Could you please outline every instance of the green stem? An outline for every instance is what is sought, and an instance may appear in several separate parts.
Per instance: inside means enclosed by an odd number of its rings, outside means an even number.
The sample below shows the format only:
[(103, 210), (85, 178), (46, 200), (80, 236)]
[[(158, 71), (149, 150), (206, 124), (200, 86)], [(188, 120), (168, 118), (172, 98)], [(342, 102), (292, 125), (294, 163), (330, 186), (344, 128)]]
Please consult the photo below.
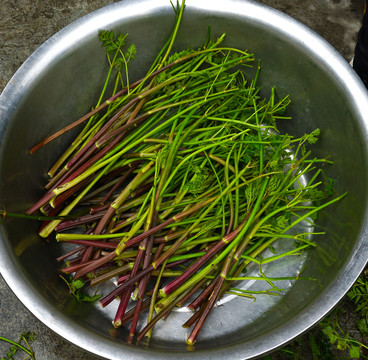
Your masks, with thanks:
[(5, 338), (1, 336), (0, 335), (0, 340), (8, 343), (14, 346), (15, 346), (20, 349), (26, 353), (33, 359), (34, 359), (34, 353), (30, 350), (26, 348), (20, 344), (9, 339)]

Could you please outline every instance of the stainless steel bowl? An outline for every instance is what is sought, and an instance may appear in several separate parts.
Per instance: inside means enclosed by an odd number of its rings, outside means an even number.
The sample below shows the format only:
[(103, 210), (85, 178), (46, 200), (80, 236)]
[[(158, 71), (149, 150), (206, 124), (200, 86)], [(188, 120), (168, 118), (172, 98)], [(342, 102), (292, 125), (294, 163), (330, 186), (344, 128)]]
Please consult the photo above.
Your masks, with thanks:
[[(325, 168), (327, 175), (335, 179), (335, 193), (349, 192), (349, 196), (322, 214), (318, 225), (327, 231), (328, 235), (318, 240), (318, 247), (296, 262), (282, 262), (270, 270), (270, 274), (280, 274), (303, 267), (305, 275), (318, 279), (314, 281), (284, 282), (285, 294), (277, 298), (259, 297), (256, 302), (228, 297), (219, 311), (215, 309), (193, 352), (187, 352), (184, 340), (185, 332), (175, 320), (187, 314), (177, 311), (164, 325), (159, 324), (150, 346), (128, 345), (125, 341), (127, 330), (121, 329), (116, 337), (110, 336), (112, 310), (103, 311), (97, 306), (81, 304), (65, 293), (65, 285), (58, 277), (58, 265), (55, 260), (60, 251), (57, 244), (48, 244), (37, 236), (37, 225), (32, 221), (9, 219), (1, 225), (0, 270), (10, 287), (29, 310), (50, 328), (71, 342), (93, 353), (109, 359), (166, 359), (174, 357), (184, 359), (249, 359), (269, 352), (291, 340), (315, 324), (337, 304), (364, 268), (368, 254), (367, 223), (367, 208), (368, 100), (366, 90), (344, 59), (318, 35), (288, 16), (255, 2), (244, 0), (187, 0), (184, 18), (176, 45), (177, 49), (203, 44), (209, 24), (216, 35), (226, 32), (226, 44), (249, 49), (263, 62), (260, 83), (265, 95), (274, 84), (279, 97), (289, 93), (292, 100), (289, 113), (295, 119), (280, 126), (283, 130), (298, 136), (319, 126), (323, 135), (313, 151), (319, 156), (331, 155), (336, 165)], [(112, 29), (129, 34), (129, 40), (137, 45), (138, 53), (131, 70), (131, 77), (140, 78), (169, 34), (174, 21), (172, 8), (168, 0), (124, 0), (86, 16), (62, 30), (40, 47), (15, 74), (0, 97), (0, 196), (3, 208), (13, 212), (22, 212), (41, 195), (46, 170), (74, 135), (69, 134), (48, 145), (45, 149), (31, 156), (26, 151), (39, 140), (85, 113), (96, 99), (105, 74), (106, 60), (97, 38), (99, 29)]]

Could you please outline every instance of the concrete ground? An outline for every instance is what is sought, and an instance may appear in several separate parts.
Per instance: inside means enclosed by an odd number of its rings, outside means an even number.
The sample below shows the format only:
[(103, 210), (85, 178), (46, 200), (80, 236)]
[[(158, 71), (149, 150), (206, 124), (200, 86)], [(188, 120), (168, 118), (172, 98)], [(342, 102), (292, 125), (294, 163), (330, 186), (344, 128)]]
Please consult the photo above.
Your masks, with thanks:
[[(82, 16), (94, 10), (114, 2), (113, 0), (0, 0), (0, 93), (20, 65), (35, 49), (56, 32), (68, 24)], [(364, 0), (306, 0), (302, 1), (288, 0), (259, 0), (259, 2), (276, 8), (292, 16), (312, 28), (334, 46), (348, 61), (352, 58), (357, 35), (360, 25)], [(31, 331), (37, 334), (38, 338), (32, 344), (37, 360), (67, 360), (71, 359), (86, 360), (94, 360), (96, 357), (68, 343), (47, 328), (31, 314), (18, 300), (9, 289), (0, 276), (0, 336), (16, 340), (22, 332)], [(5, 356), (5, 352), (8, 347), (5, 343), (0, 342), (0, 356)], [(311, 354), (306, 353), (302, 356), (304, 360), (313, 359)]]

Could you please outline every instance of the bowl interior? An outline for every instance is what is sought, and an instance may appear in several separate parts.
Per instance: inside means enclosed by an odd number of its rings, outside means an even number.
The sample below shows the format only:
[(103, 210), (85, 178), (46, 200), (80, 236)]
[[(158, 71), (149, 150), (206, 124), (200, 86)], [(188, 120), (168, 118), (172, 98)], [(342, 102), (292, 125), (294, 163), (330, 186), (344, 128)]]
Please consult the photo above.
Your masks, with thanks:
[[(37, 316), (41, 316), (34, 304), (41, 304), (54, 313), (57, 325), (46, 324), (55, 329), (62, 328), (61, 335), (81, 346), (86, 333), (99, 344), (109, 344), (110, 349), (120, 349), (125, 358), (145, 356), (164, 358), (174, 351), (183, 356), (213, 358), (231, 350), (235, 357), (248, 358), (272, 349), (300, 333), (317, 321), (341, 298), (364, 266), (362, 251), (368, 250), (364, 233), (367, 197), (367, 115), (362, 115), (362, 106), (368, 107), (366, 99), (358, 107), (347, 82), (361, 95), (362, 90), (358, 81), (338, 54), (313, 33), (289, 18), (273, 10), (252, 2), (223, 1), (219, 6), (207, 1), (188, 1), (175, 49), (199, 46), (204, 42), (209, 24), (214, 37), (226, 33), (225, 45), (248, 49), (261, 59), (262, 67), (259, 84), (265, 97), (274, 85), (278, 98), (289, 94), (292, 101), (287, 113), (294, 119), (278, 123), (280, 130), (298, 136), (320, 127), (322, 136), (312, 150), (317, 157), (331, 157), (335, 164), (323, 167), (327, 177), (333, 178), (336, 195), (348, 191), (349, 195), (341, 202), (323, 211), (316, 227), (328, 233), (316, 239), (318, 247), (300, 257), (286, 259), (263, 270), (270, 276), (293, 276), (303, 268), (303, 274), (319, 281), (284, 281), (278, 285), (286, 291), (281, 297), (259, 296), (256, 301), (227, 296), (213, 312), (193, 351), (188, 354), (184, 340), (186, 332), (180, 325), (188, 316), (186, 309), (176, 311), (164, 322), (158, 323), (149, 347), (125, 345), (128, 329), (122, 328), (113, 333), (111, 322), (117, 304), (102, 309), (97, 305), (80, 304), (67, 294), (65, 283), (59, 278), (56, 258), (62, 251), (60, 244), (46, 242), (37, 236), (38, 224), (29, 220), (9, 219), (2, 225), (2, 241), (9, 270), (16, 271), (16, 281), (23, 284), (15, 292)], [(162, 1), (124, 1), (90, 15), (59, 33), (40, 48), (23, 66), (3, 93), (1, 103), (0, 197), (5, 208), (12, 212), (22, 212), (42, 194), (47, 171), (76, 133), (66, 134), (30, 157), (27, 150), (44, 137), (85, 114), (96, 101), (106, 74), (106, 58), (98, 40), (98, 31), (105, 28), (129, 34), (128, 43), (135, 42), (137, 55), (130, 69), (131, 80), (141, 77), (170, 33), (174, 20), (171, 6)], [(112, 358), (121, 358), (103, 346), (92, 352)], [(248, 281), (242, 287), (255, 289), (263, 286)], [(4, 266), (2, 270), (6, 279), (11, 279)], [(73, 326), (79, 335), (71, 336)], [(21, 290), (29, 293), (31, 300)], [(278, 247), (288, 246), (280, 242)]]

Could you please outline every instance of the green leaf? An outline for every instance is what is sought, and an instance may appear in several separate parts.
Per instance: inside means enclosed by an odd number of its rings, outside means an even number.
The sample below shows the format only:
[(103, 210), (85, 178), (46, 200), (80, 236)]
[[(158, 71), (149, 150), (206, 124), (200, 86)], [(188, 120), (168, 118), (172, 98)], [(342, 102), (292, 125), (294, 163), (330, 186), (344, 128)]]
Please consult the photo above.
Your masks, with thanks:
[(312, 335), (310, 337), (310, 346), (312, 351), (313, 357), (316, 360), (320, 358), (321, 352), (319, 347), (316, 342), (315, 337), (316, 336)]
[(117, 49), (115, 45), (113, 44), (106, 47), (106, 52), (115, 52)]
[(80, 301), (83, 302), (94, 302), (98, 300), (102, 297), (102, 294), (96, 294), (92, 295), (93, 296), (86, 294), (81, 295), (79, 298)]
[(309, 143), (309, 144), (313, 144), (317, 142), (318, 138), (320, 135), (320, 129), (318, 128), (316, 129), (311, 133), (309, 135), (307, 139)]
[(28, 331), (29, 332), (22, 333), (21, 337), (28, 341), (33, 341), (37, 339), (37, 335), (35, 333)]
[(337, 344), (336, 346), (338, 350), (342, 350), (342, 351), (346, 350), (347, 346), (347, 341), (344, 339), (338, 339)]
[(80, 289), (85, 285), (83, 280), (81, 279), (76, 279), (78, 280), (73, 280), (71, 284), (74, 289)]
[(327, 177), (327, 179), (325, 187), (325, 191), (327, 195), (333, 195), (334, 191), (334, 179), (333, 179), (329, 177)]
[(268, 247), (270, 251), (274, 254), (277, 254), (277, 252), (274, 246), (270, 246)]
[(329, 325), (327, 326), (325, 326), (322, 330), (324, 334), (328, 337), (331, 344), (334, 344), (338, 339), (339, 338), (335, 335), (333, 330), (331, 326)]
[(304, 145), (302, 145), (301, 148), (301, 153), (303, 157), (305, 155), (307, 151)]
[(360, 319), (357, 325), (359, 330), (363, 336), (368, 336), (368, 325), (366, 319), (362, 318), (363, 319)]
[(120, 71), (124, 66), (125, 63), (123, 58), (120, 57), (116, 59), (113, 65), (116, 69)]
[(105, 37), (106, 30), (105, 32), (105, 30), (101, 30), (99, 33), (99, 40), (102, 41)]
[(126, 55), (125, 55), (127, 59), (132, 60), (136, 59), (135, 58), (135, 57), (137, 50), (135, 44), (131, 44), (127, 50)]
[(358, 346), (352, 346), (349, 352), (350, 358), (355, 359), (359, 359), (360, 357), (360, 347)]
[(193, 194), (197, 194), (202, 192), (206, 190), (212, 181), (213, 181), (214, 177), (210, 170), (206, 167), (202, 168), (198, 166), (193, 166), (192, 171), (194, 174), (189, 182), (185, 184), (185, 189)]
[(117, 41), (116, 42), (121, 46), (119, 47), (123, 47), (125, 43), (125, 39), (127, 35), (128, 34), (124, 35), (121, 33), (120, 33), (117, 38)]

